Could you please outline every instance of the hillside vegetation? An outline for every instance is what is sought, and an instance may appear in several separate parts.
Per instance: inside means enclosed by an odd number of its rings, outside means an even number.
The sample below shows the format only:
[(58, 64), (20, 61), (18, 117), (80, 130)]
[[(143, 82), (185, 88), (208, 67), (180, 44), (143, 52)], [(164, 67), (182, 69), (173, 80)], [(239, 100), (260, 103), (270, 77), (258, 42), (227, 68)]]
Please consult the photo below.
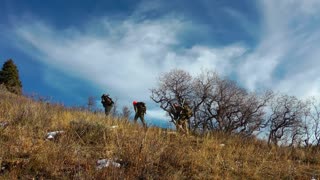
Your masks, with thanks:
[[(146, 129), (125, 119), (117, 118), (106, 118), (103, 114), (63, 107), (59, 105), (51, 104), (12, 94), (1, 89), (0, 96), (0, 160), (1, 166), (0, 179), (124, 179), (308, 179), (320, 177), (320, 153), (318, 148), (295, 148), (267, 146), (266, 142), (252, 138), (244, 138), (237, 136), (227, 136), (223, 134), (213, 133), (202, 137), (194, 135), (187, 136), (177, 134), (173, 131), (153, 127)], [(111, 162), (109, 167), (97, 168), (97, 161), (103, 159), (109, 159), (121, 166), (114, 166)], [(46, 136), (49, 131), (65, 131), (53, 140), (47, 140)]]

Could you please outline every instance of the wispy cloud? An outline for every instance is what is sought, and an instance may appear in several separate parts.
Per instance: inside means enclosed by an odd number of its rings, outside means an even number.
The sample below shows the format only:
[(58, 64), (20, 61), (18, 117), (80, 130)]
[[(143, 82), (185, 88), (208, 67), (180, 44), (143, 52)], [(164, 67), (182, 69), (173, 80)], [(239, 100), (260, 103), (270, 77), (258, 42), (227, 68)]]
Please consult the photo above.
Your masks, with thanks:
[(256, 48), (244, 58), (243, 64), (238, 67), (238, 74), (241, 81), (249, 88), (254, 90), (261, 87), (268, 88), (302, 97), (319, 94), (319, 89), (320, 83), (318, 78), (320, 75), (320, 61), (317, 60), (319, 56), (320, 39), (319, 23), (320, 11), (320, 2), (312, 0), (301, 1), (297, 0), (286, 0), (282, 1), (268, 0), (260, 0), (263, 17), (263, 32), (260, 33), (261, 39)]
[(259, 23), (258, 25), (257, 22), (254, 22), (248, 18), (249, 15), (252, 16), (251, 14), (245, 14), (233, 8), (227, 7), (223, 8), (223, 10), (227, 15), (234, 19), (234, 22), (243, 29), (244, 32), (247, 32), (245, 33), (253, 38), (256, 38), (260, 36), (259, 31), (257, 31)]

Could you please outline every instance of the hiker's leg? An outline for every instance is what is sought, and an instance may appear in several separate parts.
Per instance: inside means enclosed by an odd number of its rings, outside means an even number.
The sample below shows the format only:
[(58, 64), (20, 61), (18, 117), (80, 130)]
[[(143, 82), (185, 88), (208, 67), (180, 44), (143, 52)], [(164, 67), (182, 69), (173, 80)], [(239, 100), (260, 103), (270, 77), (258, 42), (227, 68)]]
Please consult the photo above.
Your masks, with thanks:
[(134, 123), (137, 123), (137, 120), (139, 116), (137, 112), (134, 117)]
[(105, 113), (107, 117), (109, 115), (112, 108), (112, 106), (106, 106), (105, 109)]
[(144, 119), (144, 114), (140, 114), (140, 118), (142, 123), (144, 127), (147, 127)]
[(185, 119), (183, 123), (183, 128), (186, 134), (188, 135), (189, 131), (188, 130), (188, 121)]
[(182, 121), (180, 118), (177, 122), (177, 130), (179, 133), (183, 132)]

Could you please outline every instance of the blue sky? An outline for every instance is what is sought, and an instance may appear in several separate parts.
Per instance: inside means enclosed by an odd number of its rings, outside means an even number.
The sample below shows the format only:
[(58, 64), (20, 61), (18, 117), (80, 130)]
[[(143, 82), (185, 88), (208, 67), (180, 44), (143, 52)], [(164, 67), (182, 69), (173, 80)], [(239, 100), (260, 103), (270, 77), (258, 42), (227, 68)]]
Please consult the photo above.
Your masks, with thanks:
[(149, 108), (147, 119), (163, 119), (163, 112), (151, 102), (149, 89), (156, 86), (156, 79), (159, 74), (174, 68), (184, 69), (195, 75), (203, 69), (214, 69), (222, 76), (230, 77), (249, 90), (271, 89), (299, 97), (320, 96), (320, 63), (318, 59), (320, 54), (320, 0), (255, 0), (244, 0), (240, 1), (228, 0), (200, 0), (196, 1), (168, 0), (118, 0), (114, 1), (98, 0), (58, 0), (45, 2), (38, 0), (1, 0), (0, 5), (0, 64), (9, 58), (13, 59), (19, 68), (25, 94), (37, 93), (42, 96), (51, 97), (54, 102), (61, 102), (69, 106), (86, 104), (88, 96), (95, 96), (99, 105), (100, 95), (107, 91), (122, 106), (126, 105), (130, 107), (133, 100), (147, 101)]

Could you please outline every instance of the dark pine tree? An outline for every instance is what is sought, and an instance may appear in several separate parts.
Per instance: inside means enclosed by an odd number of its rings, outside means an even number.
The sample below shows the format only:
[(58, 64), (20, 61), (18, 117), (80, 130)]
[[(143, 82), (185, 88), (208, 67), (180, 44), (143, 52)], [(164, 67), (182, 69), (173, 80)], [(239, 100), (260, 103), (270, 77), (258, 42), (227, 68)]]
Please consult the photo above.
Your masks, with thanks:
[(8, 91), (20, 95), (22, 94), (22, 84), (19, 78), (19, 72), (17, 67), (11, 58), (4, 63), (1, 71), (0, 72), (0, 84), (4, 84)]

